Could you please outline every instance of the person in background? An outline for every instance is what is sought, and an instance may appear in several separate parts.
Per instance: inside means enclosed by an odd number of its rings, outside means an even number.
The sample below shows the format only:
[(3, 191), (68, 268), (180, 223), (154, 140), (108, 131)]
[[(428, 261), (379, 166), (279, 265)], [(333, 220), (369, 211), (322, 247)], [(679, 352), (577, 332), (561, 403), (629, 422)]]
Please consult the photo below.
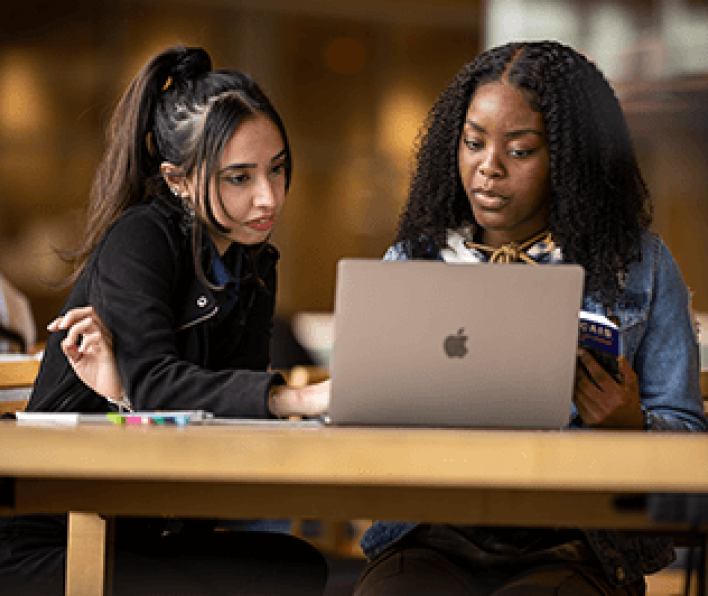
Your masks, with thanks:
[[(327, 388), (288, 389), (281, 375), (269, 371), (269, 344), (275, 302), (277, 251), (267, 240), (280, 214), (291, 179), (292, 158), (285, 128), (273, 105), (250, 77), (237, 71), (213, 70), (209, 54), (201, 48), (172, 47), (151, 58), (136, 76), (116, 108), (108, 130), (107, 147), (92, 185), (85, 236), (74, 256), (73, 287), (49, 339), (27, 411), (109, 412), (120, 408), (140, 410), (205, 410), (222, 417), (273, 418), (292, 414), (317, 415), (325, 408)], [(214, 521), (118, 519), (113, 594), (320, 594), (328, 577), (325, 559), (313, 547), (292, 535), (263, 532), (213, 532)], [(18, 516), (0, 519), (0, 580), (4, 593), (63, 594), (66, 541), (66, 516)], [(62, 351), (62, 344), (76, 357), (92, 340), (92, 331), (110, 338), (102, 355), (110, 356), (109, 373), (95, 380), (103, 396), (83, 383)], [(83, 306), (91, 304), (88, 327), (79, 325), (67, 335), (59, 329)], [(98, 358), (94, 371), (104, 370), (105, 359)]]
[(26, 353), (33, 349), (37, 340), (37, 334), (35, 322), (30, 303), (26, 296), (21, 292), (4, 276), (0, 273), (0, 352), (15, 352)]
[[(390, 260), (428, 259), (467, 264), (521, 262), (530, 267), (566, 263), (581, 264), (585, 270), (584, 310), (614, 318), (619, 323), (622, 355), (616, 380), (586, 351), (579, 351), (570, 428), (659, 431), (705, 431), (707, 427), (699, 385), (698, 346), (688, 292), (676, 262), (660, 238), (650, 231), (651, 201), (638, 167), (624, 116), (611, 87), (593, 63), (571, 48), (554, 42), (512, 43), (488, 50), (462, 68), (432, 108), (419, 141), (407, 203), (401, 216), (396, 241), (384, 257)], [(369, 560), (355, 591), (355, 596), (424, 595), (644, 595), (644, 575), (654, 573), (674, 560), (670, 538), (629, 534), (607, 530), (506, 528), (377, 522), (363, 536), (362, 547)]]

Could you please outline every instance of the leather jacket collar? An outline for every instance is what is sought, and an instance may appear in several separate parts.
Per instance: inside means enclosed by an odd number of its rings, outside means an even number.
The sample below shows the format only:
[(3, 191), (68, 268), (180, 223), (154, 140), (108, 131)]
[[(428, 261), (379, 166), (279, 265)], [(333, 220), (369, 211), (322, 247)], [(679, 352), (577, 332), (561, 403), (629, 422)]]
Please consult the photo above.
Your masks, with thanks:
[[(177, 315), (176, 328), (179, 331), (201, 323), (217, 315), (225, 298), (219, 290), (214, 290), (204, 283), (196, 274), (194, 262), (183, 263), (188, 284), (181, 289), (182, 297)], [(178, 240), (191, 254), (192, 236), (192, 226), (198, 225), (177, 199), (170, 195), (161, 195), (153, 202), (153, 206), (167, 218), (175, 222), (180, 235)], [(255, 256), (251, 252), (251, 247), (236, 244), (236, 250), (242, 251), (242, 260), (257, 259), (259, 277), (263, 279), (271, 274), (279, 258), (279, 252), (273, 245), (265, 243)], [(205, 270), (208, 270), (208, 264), (212, 257), (213, 245), (205, 236), (202, 240), (202, 248)], [(247, 275), (240, 280), (245, 285), (253, 285), (253, 278)], [(253, 291), (248, 291), (249, 296)]]

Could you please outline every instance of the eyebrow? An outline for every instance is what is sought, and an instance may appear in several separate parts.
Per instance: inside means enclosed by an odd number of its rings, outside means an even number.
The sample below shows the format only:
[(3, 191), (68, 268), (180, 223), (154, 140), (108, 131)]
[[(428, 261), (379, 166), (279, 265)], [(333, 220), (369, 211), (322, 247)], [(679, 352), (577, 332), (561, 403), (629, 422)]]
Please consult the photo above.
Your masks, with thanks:
[[(252, 163), (233, 163), (235, 164), (230, 164), (219, 170), (219, 173), (223, 173), (232, 170), (246, 169), (258, 167), (258, 164)], [(285, 148), (282, 150), (270, 160), (271, 164), (286, 156), (287, 152)]]
[[(513, 138), (525, 135), (526, 134), (535, 134), (539, 136), (544, 136), (542, 132), (536, 129), (532, 128), (525, 128), (506, 132), (504, 135), (506, 137)], [(487, 134), (487, 130), (483, 127), (477, 124), (471, 120), (467, 120), (466, 124), (480, 133)]]

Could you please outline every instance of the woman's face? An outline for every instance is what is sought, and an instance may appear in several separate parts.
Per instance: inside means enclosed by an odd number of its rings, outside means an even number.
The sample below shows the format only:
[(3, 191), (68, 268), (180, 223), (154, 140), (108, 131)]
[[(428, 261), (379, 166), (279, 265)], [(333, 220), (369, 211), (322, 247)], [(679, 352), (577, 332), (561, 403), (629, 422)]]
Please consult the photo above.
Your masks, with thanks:
[[(220, 166), (210, 183), (209, 193), (213, 212), (217, 222), (231, 231), (225, 234), (214, 228), (208, 230), (220, 254), (224, 253), (233, 241), (250, 246), (265, 241), (270, 233), (283, 205), (286, 192), (286, 167), (287, 157), (284, 141), (277, 126), (267, 116), (256, 114), (240, 123), (225, 146)], [(194, 185), (187, 184), (189, 194), (194, 197)], [(224, 209), (218, 200), (217, 189), (223, 201)]]
[(476, 221), (482, 229), (482, 242), (496, 247), (508, 242), (520, 242), (543, 230), (547, 224), (550, 188), (549, 175), (549, 152), (541, 114), (531, 109), (520, 91), (504, 82), (491, 82), (483, 85), (477, 89), (468, 108), (458, 150), (458, 167), (462, 183), (469, 200)]

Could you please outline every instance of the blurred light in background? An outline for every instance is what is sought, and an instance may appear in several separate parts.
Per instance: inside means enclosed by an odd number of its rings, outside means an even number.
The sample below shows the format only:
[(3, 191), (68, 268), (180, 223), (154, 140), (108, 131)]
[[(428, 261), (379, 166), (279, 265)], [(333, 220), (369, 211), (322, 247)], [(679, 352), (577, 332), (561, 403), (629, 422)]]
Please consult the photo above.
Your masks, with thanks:
[(47, 126), (48, 115), (43, 90), (39, 82), (40, 76), (40, 70), (38, 65), (31, 55), (20, 50), (15, 50), (4, 53), (0, 58), (0, 124), (5, 134), (19, 135), (36, 132)]
[(638, 33), (631, 11), (621, 5), (606, 3), (596, 5), (587, 18), (587, 30), (591, 32), (587, 37), (584, 49), (589, 58), (593, 60), (601, 69), (609, 80), (630, 79), (634, 77), (637, 71), (637, 57), (627, 52), (628, 48), (636, 47)]
[(619, 2), (604, 0), (588, 3), (573, 3), (560, 0), (493, 0), (489, 2), (485, 31), (485, 47), (490, 47), (513, 40), (526, 39), (555, 39), (576, 47), (590, 56), (610, 80), (622, 81), (634, 79), (650, 80), (705, 72), (708, 68), (708, 5), (684, 0), (656, 0), (652, 2)]
[(668, 55), (667, 74), (704, 73), (708, 70), (708, 4), (704, 2), (700, 5), (696, 2), (687, 3), (683, 0), (663, 0), (660, 20), (662, 25), (659, 33), (663, 42), (668, 49)]
[(485, 26), (485, 49), (513, 40), (542, 39), (572, 40), (578, 37), (579, 23), (576, 16), (577, 8), (571, 3), (555, 0), (489, 0), (487, 8), (487, 18)]
[(397, 85), (387, 91), (383, 98), (379, 112), (378, 145), (385, 151), (390, 153), (392, 157), (406, 161), (409, 156), (420, 127), (426, 117), (429, 106), (427, 100), (412, 86)]

